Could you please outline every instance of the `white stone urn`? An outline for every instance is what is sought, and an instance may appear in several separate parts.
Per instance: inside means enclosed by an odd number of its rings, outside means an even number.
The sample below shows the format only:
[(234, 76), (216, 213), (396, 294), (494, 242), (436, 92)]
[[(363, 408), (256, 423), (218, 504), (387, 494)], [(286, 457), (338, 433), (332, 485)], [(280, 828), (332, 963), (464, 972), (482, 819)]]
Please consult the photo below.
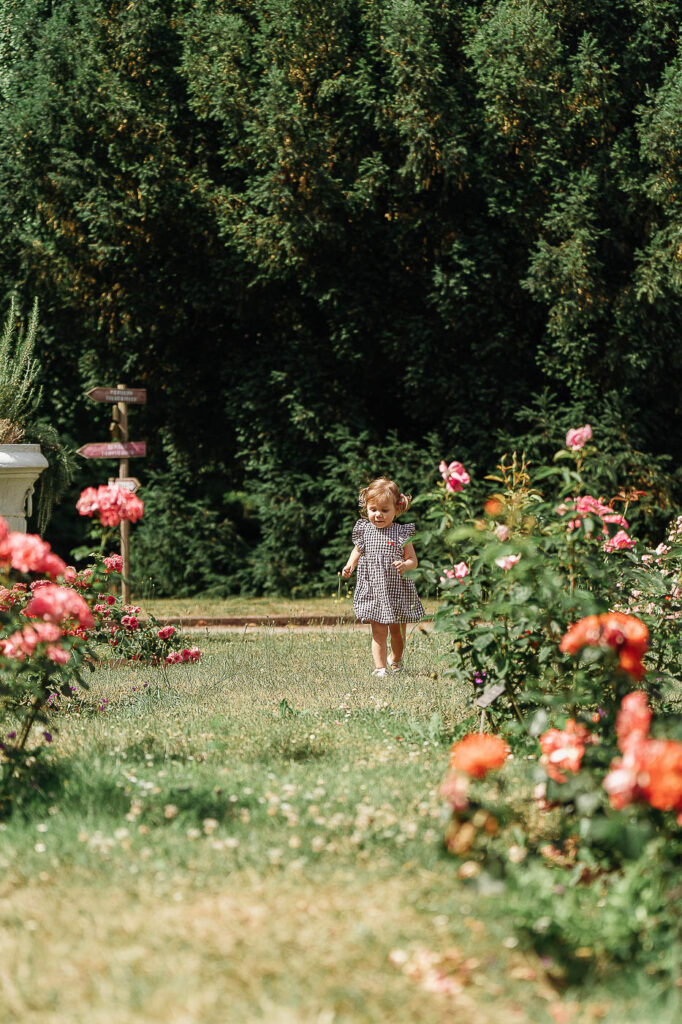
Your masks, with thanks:
[(38, 444), (0, 444), (0, 516), (5, 519), (11, 531), (26, 532), (26, 516), (32, 513), (32, 498), (35, 482), (48, 464)]

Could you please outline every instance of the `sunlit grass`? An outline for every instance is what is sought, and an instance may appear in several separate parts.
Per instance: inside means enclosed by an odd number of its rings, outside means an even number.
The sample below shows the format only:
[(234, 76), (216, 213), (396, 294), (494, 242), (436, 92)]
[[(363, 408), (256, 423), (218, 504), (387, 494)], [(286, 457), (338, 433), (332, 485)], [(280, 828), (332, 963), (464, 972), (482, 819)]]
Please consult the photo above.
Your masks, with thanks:
[[(617, 993), (595, 985), (575, 994), (555, 990), (539, 960), (521, 948), (495, 891), (478, 892), (456, 878), (457, 864), (442, 851), (443, 816), (437, 789), (446, 764), (448, 744), (466, 714), (464, 699), (441, 674), (444, 639), (414, 631), (409, 638), (408, 672), (385, 680), (372, 678), (368, 636), (363, 632), (230, 634), (205, 641), (203, 663), (162, 669), (102, 668), (93, 674), (91, 693), (54, 716), (55, 743), (45, 750), (36, 785), (13, 817), (0, 826), (0, 1007), (8, 1018), (55, 1024), (95, 1022), (308, 1022), (508, 1021), (647, 1022), (648, 1002), (632, 980)], [(433, 961), (446, 980), (436, 993), (418, 965)]]
[[(156, 598), (142, 594), (135, 598), (145, 612), (159, 618), (172, 617), (202, 617), (279, 616), (304, 617), (308, 616), (347, 617), (353, 618), (352, 597), (331, 595), (327, 597), (303, 599), (292, 599), (272, 597), (247, 598), (237, 597), (216, 598), (212, 597), (172, 598)], [(439, 602), (427, 599), (423, 603), (427, 614), (432, 615)]]

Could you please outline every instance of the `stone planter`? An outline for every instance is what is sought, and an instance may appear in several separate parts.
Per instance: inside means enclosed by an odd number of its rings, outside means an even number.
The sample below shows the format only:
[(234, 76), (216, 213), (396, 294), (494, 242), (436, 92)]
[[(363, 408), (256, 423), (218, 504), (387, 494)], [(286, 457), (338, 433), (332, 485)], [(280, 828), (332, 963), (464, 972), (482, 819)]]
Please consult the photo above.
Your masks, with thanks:
[(0, 516), (5, 519), (11, 531), (26, 532), (26, 516), (32, 513), (32, 496), (35, 483), (39, 476), (49, 464), (42, 454), (38, 444), (0, 444)]

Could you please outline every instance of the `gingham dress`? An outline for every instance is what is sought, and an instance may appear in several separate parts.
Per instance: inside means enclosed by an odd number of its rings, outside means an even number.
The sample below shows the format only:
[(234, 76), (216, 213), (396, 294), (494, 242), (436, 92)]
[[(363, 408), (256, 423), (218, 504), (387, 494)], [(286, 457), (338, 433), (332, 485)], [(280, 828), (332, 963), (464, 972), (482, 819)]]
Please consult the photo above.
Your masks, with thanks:
[(357, 565), (357, 579), (354, 597), (354, 611), (359, 620), (387, 624), (399, 622), (417, 622), (424, 616), (424, 610), (412, 581), (402, 578), (392, 563), (404, 557), (404, 546), (415, 533), (415, 524), (400, 524), (393, 522), (389, 527), (377, 528), (369, 520), (360, 519), (355, 525), (352, 536), (353, 542), (362, 554)]

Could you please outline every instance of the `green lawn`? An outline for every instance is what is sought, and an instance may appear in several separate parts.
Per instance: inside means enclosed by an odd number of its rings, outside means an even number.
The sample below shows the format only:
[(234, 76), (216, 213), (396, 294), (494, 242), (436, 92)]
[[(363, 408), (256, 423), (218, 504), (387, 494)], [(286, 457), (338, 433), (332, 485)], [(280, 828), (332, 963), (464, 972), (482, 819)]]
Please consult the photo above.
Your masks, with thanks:
[(232, 634), (208, 641), (202, 664), (161, 669), (99, 668), (86, 703), (54, 716), (55, 741), (46, 751), (36, 788), (15, 816), (0, 825), (0, 1019), (45, 1024), (221, 1024), (260, 1021), (288, 1024), (359, 1024), (457, 1021), (636, 1024), (650, 1022), (650, 989), (626, 973), (576, 991), (554, 987), (545, 964), (521, 945), (505, 912), (503, 893), (457, 879), (457, 863), (442, 852), (443, 817), (437, 787), (446, 766), (449, 738), (464, 709), (440, 673), (440, 639), (414, 631), (409, 640), (409, 672), (382, 682), (371, 677), (368, 636), (341, 631), (321, 634)]
[[(177, 617), (261, 616), (265, 617), (275, 615), (308, 616), (353, 617), (352, 598), (331, 596), (305, 599), (271, 598), (264, 597), (254, 598), (233, 597), (221, 598), (204, 597), (182, 598), (153, 598), (139, 597), (135, 599), (145, 612), (152, 614), (158, 618)], [(438, 600), (425, 600), (424, 605), (427, 614), (433, 614), (438, 606)]]

